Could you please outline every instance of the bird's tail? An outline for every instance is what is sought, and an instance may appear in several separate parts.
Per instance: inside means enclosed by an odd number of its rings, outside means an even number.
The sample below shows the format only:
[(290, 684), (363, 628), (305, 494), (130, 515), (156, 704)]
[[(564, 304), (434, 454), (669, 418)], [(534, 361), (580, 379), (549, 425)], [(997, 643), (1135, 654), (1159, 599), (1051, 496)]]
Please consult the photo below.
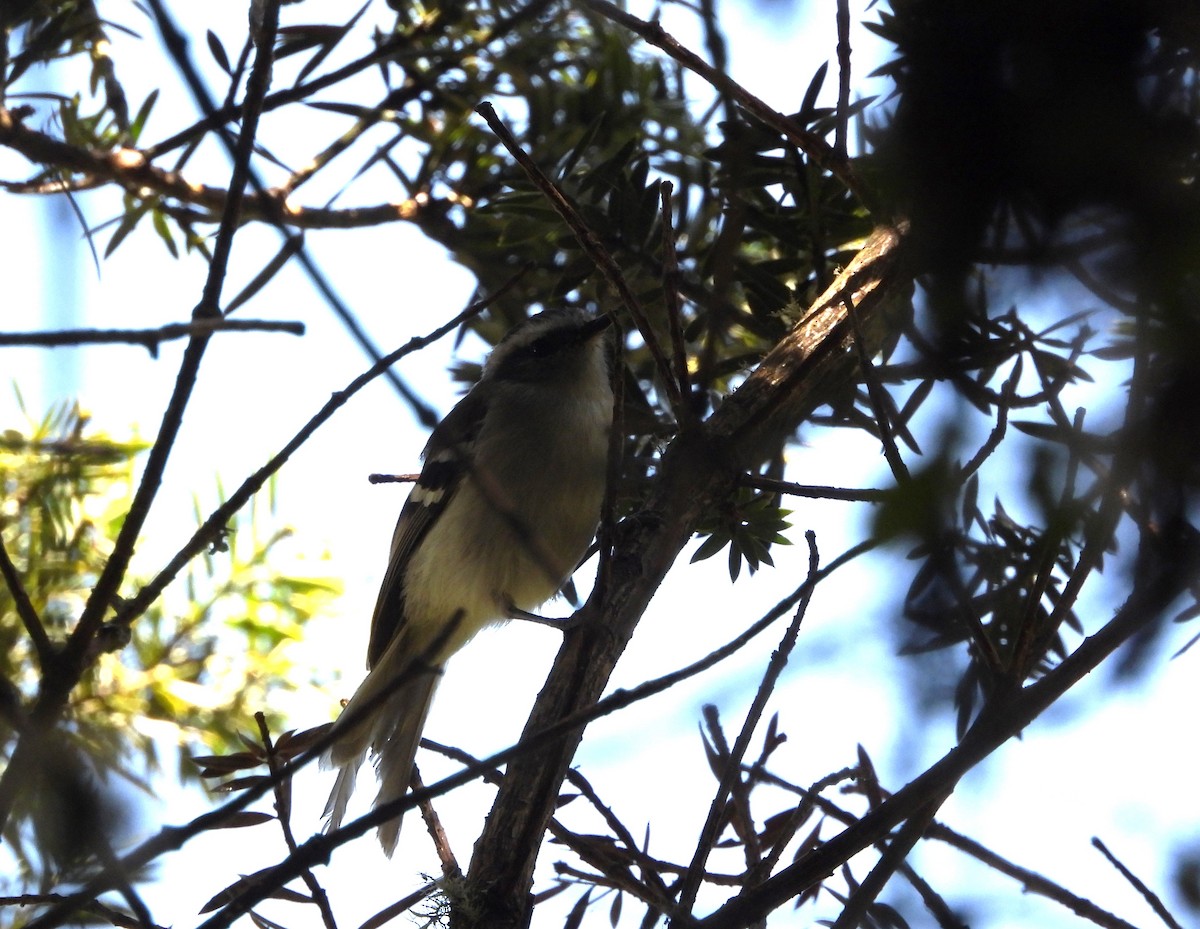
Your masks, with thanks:
[[(359, 769), (370, 748), (382, 785), (374, 803), (375, 807), (400, 798), (407, 792), (417, 748), (441, 669), (420, 671), (411, 681), (404, 683), (358, 723), (350, 722), (396, 678), (394, 673), (385, 678), (384, 672), (391, 670), (384, 661), (370, 673), (343, 710), (333, 729), (337, 737), (324, 760), (326, 764), (339, 769), (336, 781), (325, 808), (326, 832), (336, 829), (343, 820)], [(402, 817), (398, 816), (379, 827), (378, 834), (381, 845), (389, 856), (395, 851)]]

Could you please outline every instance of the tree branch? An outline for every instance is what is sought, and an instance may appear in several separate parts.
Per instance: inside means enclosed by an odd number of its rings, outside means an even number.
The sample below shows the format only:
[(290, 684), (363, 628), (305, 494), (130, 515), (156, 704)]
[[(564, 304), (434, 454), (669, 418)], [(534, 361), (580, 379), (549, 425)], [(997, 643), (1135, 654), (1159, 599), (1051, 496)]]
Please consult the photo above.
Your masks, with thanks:
[(282, 332), (298, 335), (304, 335), (305, 325), (300, 322), (257, 320), (232, 320), (220, 318), (197, 319), (187, 323), (174, 323), (151, 329), (115, 329), (111, 330), (79, 329), (24, 333), (0, 332), (0, 346), (23, 346), (56, 347), (90, 344), (110, 344), (117, 343), (142, 345), (156, 358), (161, 342), (221, 332), (243, 331)]
[[(742, 761), (771, 694), (793, 651), (803, 619), (807, 612), (819, 566), (819, 559), (815, 534), (811, 529), (805, 534), (809, 549), (808, 584), (785, 634), (773, 653), (734, 745), (725, 762), (726, 766), (698, 840), (692, 860), (683, 879), (679, 895), (678, 913), (690, 916), (699, 890), (707, 859), (719, 837), (719, 829), (728, 798), (741, 778)], [(757, 861), (750, 861), (747, 870), (752, 870)]]
[(1133, 593), (1114, 618), (1037, 682), (1017, 691), (1002, 691), (982, 711), (958, 745), (918, 777), (844, 831), (773, 876), (760, 887), (728, 903), (694, 925), (710, 929), (735, 929), (761, 918), (821, 880), (854, 855), (888, 835), (897, 825), (914, 817), (933, 800), (949, 792), (961, 777), (1004, 743), (1021, 731), (1138, 630), (1159, 616), (1181, 590), (1200, 557), (1200, 543), (1193, 541), (1189, 549), (1180, 551), (1174, 570), (1162, 572)]
[[(72, 632), (54, 664), (41, 679), (37, 700), (29, 719), (33, 730), (20, 739), (0, 780), (0, 826), (6, 823), (13, 803), (33, 762), (27, 740), (55, 724), (90, 661), (91, 646), (124, 578), (137, 539), (157, 493), (199, 371), (200, 362), (211, 333), (201, 332), (191, 335), (158, 434), (148, 456), (143, 475), (109, 557)], [(245, 105), (237, 158), (232, 173), (231, 190), (237, 192), (244, 185), (263, 96), (269, 82), (280, 0), (263, 4), (264, 23), (257, 37), (258, 55), (250, 82), (256, 89)], [(227, 256), (236, 226), (239, 197), (230, 196), (202, 297), (193, 318), (204, 319), (219, 317), (218, 302), (225, 269), (222, 255)]]
[(481, 116), (532, 181), (548, 200), (575, 236), (582, 248), (616, 293), (630, 315), (653, 357), (672, 410), (680, 418), (682, 401), (679, 385), (673, 376), (672, 369), (638, 300), (627, 283), (618, 265), (567, 198), (520, 146), (512, 134), (498, 117), (492, 105), (486, 102), (476, 106), (476, 112)]
[[(855, 362), (844, 350), (852, 334), (845, 305), (850, 304), (867, 320), (889, 296), (911, 283), (901, 261), (904, 230), (881, 226), (810, 311), (706, 423), (678, 438), (665, 453), (655, 490), (638, 515), (626, 520), (615, 532), (612, 574), (601, 604), (594, 596), (583, 609), (588, 619), (567, 633), (547, 682), (525, 727), (526, 736), (545, 730), (595, 704), (648, 603), (711, 502), (724, 496), (736, 485), (741, 470), (750, 470), (822, 400), (822, 389)], [(582, 736), (582, 725), (566, 738), (542, 750), (513, 760), (473, 855), (469, 876), (480, 905), (473, 913), (457, 912), (454, 926), (494, 928), (524, 926), (529, 909), (533, 867), (565, 773)]]
[(866, 202), (863, 189), (847, 158), (819, 136), (798, 125), (791, 119), (773, 108), (681, 44), (656, 22), (645, 21), (627, 12), (608, 0), (582, 0), (585, 6), (635, 33), (647, 42), (659, 48), (709, 83), (723, 95), (730, 96), (755, 117), (778, 132), (808, 156), (818, 167), (831, 173), (862, 201)]
[(51, 670), (56, 657), (55, 649), (11, 559), (1, 536), (0, 539), (0, 572), (12, 598), (16, 610), (32, 642), (43, 674)]

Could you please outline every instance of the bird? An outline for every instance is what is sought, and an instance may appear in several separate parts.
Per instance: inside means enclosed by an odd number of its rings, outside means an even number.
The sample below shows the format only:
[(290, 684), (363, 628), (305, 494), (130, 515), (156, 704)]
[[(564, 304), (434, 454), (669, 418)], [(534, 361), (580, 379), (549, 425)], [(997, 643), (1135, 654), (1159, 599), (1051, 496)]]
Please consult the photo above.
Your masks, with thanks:
[[(447, 660), (484, 627), (530, 613), (559, 592), (586, 553), (598, 526), (606, 483), (609, 439), (613, 414), (611, 317), (570, 308), (543, 311), (514, 326), (493, 348), (477, 381), (434, 429), (423, 452), (423, 467), (399, 515), (372, 621), (367, 656), (368, 673), (335, 722), (324, 762), (338, 772), (325, 811), (327, 831), (342, 823), (361, 763), (372, 754), (380, 784), (374, 807), (404, 797), (410, 783), (417, 748), (437, 683)], [(379, 826), (378, 838), (389, 858), (395, 850), (402, 820), (399, 816)]]

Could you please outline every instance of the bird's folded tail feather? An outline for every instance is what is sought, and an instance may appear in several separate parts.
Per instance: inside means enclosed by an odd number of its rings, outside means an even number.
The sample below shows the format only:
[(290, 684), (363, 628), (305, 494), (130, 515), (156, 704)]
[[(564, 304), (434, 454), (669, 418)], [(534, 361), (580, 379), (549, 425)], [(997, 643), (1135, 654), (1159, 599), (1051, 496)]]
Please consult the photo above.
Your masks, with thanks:
[[(340, 769), (325, 809), (327, 831), (337, 828), (343, 820), (359, 769), (369, 747), (374, 758), (381, 785), (373, 807), (404, 797), (408, 787), (418, 745), (440, 673), (438, 669), (423, 672), (410, 681), (403, 684), (357, 725), (344, 725), (346, 730), (331, 747), (324, 760), (329, 765)], [(386, 665), (380, 665), (370, 674), (347, 704), (335, 725), (335, 734), (342, 723), (379, 694), (387, 683), (380, 673)], [(381, 845), (389, 856), (395, 851), (402, 817), (398, 816), (379, 827), (378, 834)]]

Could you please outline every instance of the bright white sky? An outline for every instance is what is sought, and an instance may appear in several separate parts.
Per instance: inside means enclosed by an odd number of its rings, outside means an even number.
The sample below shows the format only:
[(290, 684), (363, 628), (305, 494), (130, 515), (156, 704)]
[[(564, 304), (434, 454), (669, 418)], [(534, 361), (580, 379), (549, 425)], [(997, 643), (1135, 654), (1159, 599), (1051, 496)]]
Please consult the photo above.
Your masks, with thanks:
[[(1104, 678), (1084, 683), (1066, 706), (975, 771), (943, 810), (941, 820), (1138, 924), (1152, 922), (1147, 909), (1088, 844), (1095, 833), (1160, 893), (1167, 891), (1162, 834), (1192, 835), (1200, 822), (1194, 751), (1173, 708), (1195, 703), (1194, 656), (1164, 665), (1146, 690), (1107, 692)], [(215, 475), (231, 488), (259, 465), (368, 363), (298, 272), (288, 271), (239, 316), (304, 320), (307, 336), (237, 334), (212, 340), (184, 429), (137, 560), (149, 574), (191, 534), (193, 493), (207, 511), (216, 501)], [(297, 656), (344, 680), (326, 690), (304, 689), (288, 708), (297, 729), (327, 720), (360, 677), (369, 618), (404, 488), (367, 484), (370, 472), (414, 470), (425, 437), (385, 382), (377, 380), (316, 436), (280, 475), (278, 517), (296, 529), (294, 552), (312, 572), (342, 577), (346, 593)], [(793, 662), (772, 705), (791, 741), (775, 755), (776, 768), (803, 784), (854, 762), (857, 743), (870, 753), (886, 785), (896, 789), (953, 744), (952, 728), (917, 738), (899, 728), (907, 695), (889, 643), (885, 608), (909, 583), (865, 564), (848, 568), (817, 591)], [(662, 696), (592, 726), (576, 761), (636, 836), (652, 821), (651, 852), (661, 857), (688, 857), (713, 791), (697, 729), (702, 704), (715, 703), (735, 730), (781, 627), (733, 661)], [(72, 221), (50, 222), (55, 205), (8, 197), (0, 235), (0, 268), (8, 285), (8, 327), (146, 327), (186, 320), (201, 291), (205, 264), (192, 257), (173, 262), (148, 228), (140, 229), (97, 273)], [(814, 528), (826, 562), (860, 538), (857, 509), (804, 501), (796, 505), (793, 549), (776, 549), (777, 567), (730, 586), (720, 558), (694, 567), (679, 563), (655, 601), (612, 684), (626, 687), (683, 665), (728, 639), (797, 584), (804, 572), (803, 529)], [(464, 307), (474, 281), (409, 226), (309, 235), (310, 252), (385, 351), (431, 329)], [(482, 757), (514, 741), (558, 644), (552, 630), (515, 624), (482, 635), (452, 662), (425, 732)], [(19, 385), (31, 412), (79, 394), (102, 430), (155, 432), (182, 351), (175, 342), (155, 361), (137, 347), (103, 347), (84, 351), (4, 350), (4, 378)], [(834, 49), (833, 3), (814, 3), (795, 13), (781, 2), (772, 7), (726, 6), (734, 76), (780, 110), (795, 109), (816, 66)], [(199, 904), (227, 883), (285, 855), (276, 831), (266, 827), (205, 837), (165, 864), (146, 897), (157, 922), (180, 927), (196, 925)], [(414, 816), (391, 863), (367, 840), (342, 849), (320, 874), (343, 926), (355, 926), (438, 869), (427, 840)], [(917, 866), (951, 902), (995, 887), (1004, 893), (1003, 917), (966, 913), (978, 927), (1076, 925), (1074, 918), (949, 851), (930, 845)], [(791, 454), (791, 477), (810, 483), (877, 487), (884, 474), (878, 449), (864, 435), (820, 435)], [(143, 47), (143, 73), (130, 55), (116, 54), (127, 91), (163, 84), (147, 138), (162, 138), (190, 121), (191, 105), (150, 41)], [(399, 365), (399, 372), (443, 413), (454, 401), (448, 341)], [(295, 153), (301, 131), (317, 151), (341, 131), (342, 121), (310, 111), (267, 116), (263, 137)], [(241, 5), (172, 4), (187, 33), (200, 38), (210, 26), (232, 51), (241, 43)], [(492, 791), (476, 787), (438, 805), (463, 865)], [(235, 293), (278, 245), (275, 232), (252, 228), (241, 233), (227, 294)], [(313, 770), (298, 782), (296, 830), (315, 829), (332, 776)], [(146, 829), (183, 821), (206, 806), (203, 796), (162, 785), (162, 807), (147, 813)], [(284, 8), (285, 21), (315, 22), (342, 4), (314, 1)], [(853, 41), (859, 75), (872, 68), (880, 46), (858, 27)], [(152, 31), (133, 5), (105, 4), (103, 12), (138, 30)], [(557, 925), (578, 894), (570, 891), (534, 919), (536, 926)], [(79, 200), (90, 222), (111, 218), (112, 204), (87, 195)], [(316, 916), (286, 904), (269, 913), (289, 924), (314, 925)], [(20, 423), (11, 391), (0, 392), (0, 428)], [(810, 925), (822, 912), (776, 913), (772, 926)], [(688, 45), (700, 47), (676, 10), (665, 22)], [(0, 150), (0, 177), (21, 177), (21, 161)], [(204, 180), (224, 184), (223, 161), (209, 160)], [(458, 356), (477, 361), (483, 345), (468, 338)], [(422, 758), (426, 781), (453, 768)], [(540, 888), (548, 887), (555, 853), (543, 855)], [(324, 201), (316, 183), (298, 197), (304, 204)], [(636, 925), (641, 913), (628, 900), (622, 925)], [(358, 792), (363, 811), (374, 789), (365, 779)], [(202, 65), (210, 58), (197, 37), (191, 52)], [(1096, 603), (1098, 623), (1117, 605)], [(604, 904), (591, 918), (608, 921)]]

